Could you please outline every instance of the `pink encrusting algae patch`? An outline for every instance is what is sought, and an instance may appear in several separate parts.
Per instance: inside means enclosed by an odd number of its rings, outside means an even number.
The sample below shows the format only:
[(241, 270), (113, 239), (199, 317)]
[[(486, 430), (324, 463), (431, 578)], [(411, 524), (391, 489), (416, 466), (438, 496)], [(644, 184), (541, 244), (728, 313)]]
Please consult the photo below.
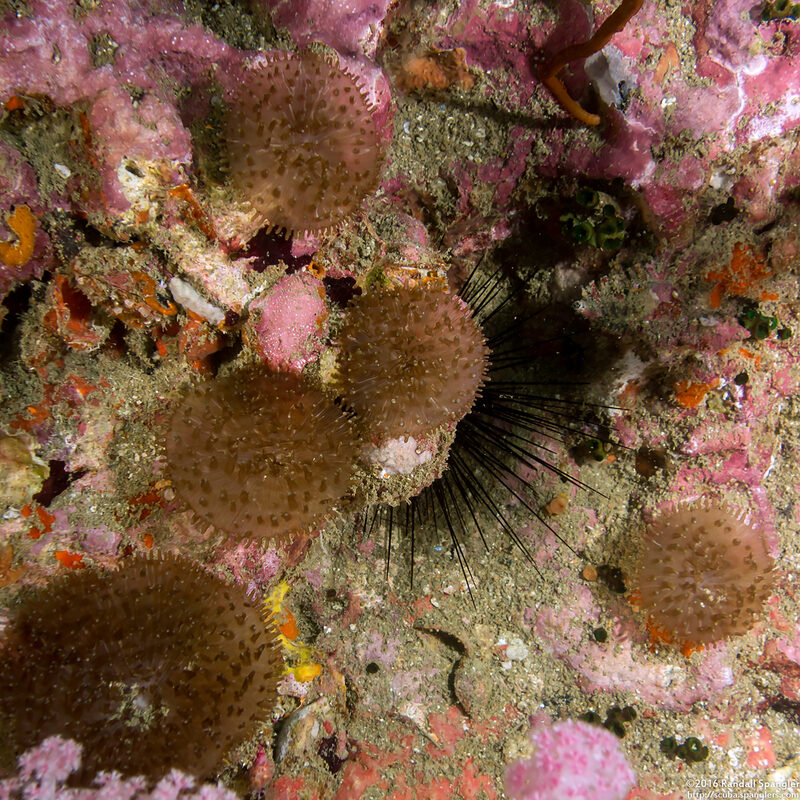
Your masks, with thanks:
[(623, 800), (635, 782), (635, 776), (620, 748), (619, 741), (613, 734), (601, 727), (577, 720), (564, 720), (553, 724), (534, 726), (529, 733), (529, 742), (532, 749), (532, 756), (511, 763), (507, 769), (505, 782), (507, 794), (514, 800)]
[(615, 644), (613, 649), (585, 639), (585, 626), (600, 622), (600, 608), (586, 585), (576, 578), (565, 576), (564, 583), (568, 588), (573, 601), (569, 606), (558, 610), (548, 606), (540, 609), (527, 609), (525, 619), (532, 627), (536, 641), (543, 649), (566, 663), (575, 671), (582, 686), (588, 691), (629, 692), (647, 702), (678, 711), (686, 711), (700, 699), (725, 697), (735, 678), (728, 652), (724, 645), (715, 646), (695, 655), (693, 663), (676, 672), (673, 665), (648, 653), (644, 640), (631, 621), (620, 622), (615, 629)]
[[(219, 80), (226, 81), (241, 61), (241, 55), (197, 25), (187, 25), (174, 15), (143, 14), (142, 9), (124, 2), (100, 5), (92, 14), (74, 14), (73, 4), (62, 0), (30, 3), (28, 14), (10, 19), (7, 14), (0, 36), (0, 103), (17, 94), (46, 95), (59, 107), (81, 102), (87, 103), (86, 122), (90, 147), (99, 161), (104, 199), (110, 212), (124, 212), (130, 205), (117, 172), (125, 158), (191, 162), (191, 138), (181, 119), (176, 99), (167, 87), (170, 83), (207, 85), (211, 63), (225, 64), (227, 68), (218, 71)], [(92, 42), (106, 35), (116, 47), (112, 63), (100, 66), (92, 61)], [(128, 88), (141, 94), (135, 104)]]
[(319, 279), (306, 273), (297, 273), (282, 278), (270, 292), (249, 305), (255, 320), (254, 326), (256, 335), (255, 346), (266, 364), (273, 370), (300, 373), (305, 366), (318, 358), (323, 346), (323, 338), (327, 330), (327, 311), (324, 286)]

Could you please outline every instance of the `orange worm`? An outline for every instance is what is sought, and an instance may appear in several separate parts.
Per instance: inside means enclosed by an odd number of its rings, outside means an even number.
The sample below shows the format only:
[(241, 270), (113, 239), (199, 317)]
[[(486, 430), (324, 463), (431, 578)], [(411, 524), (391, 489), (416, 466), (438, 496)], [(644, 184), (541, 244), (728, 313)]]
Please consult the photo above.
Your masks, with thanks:
[(614, 34), (622, 30), (628, 22), (642, 7), (644, 0), (622, 0), (619, 6), (601, 25), (590, 39), (565, 47), (549, 59), (540, 69), (540, 78), (563, 108), (583, 123), (592, 126), (599, 125), (600, 117), (583, 109), (581, 105), (569, 95), (562, 81), (557, 77), (557, 73), (569, 62), (582, 58), (586, 58), (602, 49), (610, 40)]

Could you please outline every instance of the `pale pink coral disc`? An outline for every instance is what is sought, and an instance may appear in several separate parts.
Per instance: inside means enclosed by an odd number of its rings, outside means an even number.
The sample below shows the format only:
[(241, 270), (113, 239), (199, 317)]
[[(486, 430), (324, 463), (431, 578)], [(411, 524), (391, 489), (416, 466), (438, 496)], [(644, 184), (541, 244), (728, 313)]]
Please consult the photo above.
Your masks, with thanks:
[(649, 614), (651, 621), (660, 631), (673, 636), (681, 644), (704, 644), (748, 631), (762, 611), (773, 585), (773, 560), (768, 552), (762, 532), (723, 506), (709, 504), (705, 506), (684, 506), (655, 520), (644, 532), (644, 547), (635, 579), (637, 604)]

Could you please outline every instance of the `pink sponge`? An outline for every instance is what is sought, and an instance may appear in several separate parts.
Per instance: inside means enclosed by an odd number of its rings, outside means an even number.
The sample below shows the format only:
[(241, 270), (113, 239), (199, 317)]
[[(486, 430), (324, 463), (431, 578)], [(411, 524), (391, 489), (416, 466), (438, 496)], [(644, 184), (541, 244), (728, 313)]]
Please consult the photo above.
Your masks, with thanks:
[(605, 729), (581, 721), (568, 720), (531, 728), (529, 736), (533, 749), (532, 756), (512, 762), (506, 771), (506, 792), (511, 800), (623, 800), (635, 782), (635, 776), (621, 751), (617, 738)]

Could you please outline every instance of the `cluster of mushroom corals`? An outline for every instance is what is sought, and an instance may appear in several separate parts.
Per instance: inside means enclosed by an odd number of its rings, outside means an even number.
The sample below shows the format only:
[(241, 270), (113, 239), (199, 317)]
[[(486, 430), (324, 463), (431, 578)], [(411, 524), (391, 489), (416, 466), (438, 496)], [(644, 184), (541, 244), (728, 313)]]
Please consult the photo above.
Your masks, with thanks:
[[(167, 455), (171, 478), (178, 493), (201, 520), (234, 537), (285, 537), (322, 521), (340, 504), (358, 504), (360, 495), (352, 480), (359, 460), (367, 463), (373, 453), (396, 453), (410, 447), (416, 452), (422, 440), (438, 442), (437, 431), (450, 431), (472, 407), (487, 373), (488, 351), (482, 334), (465, 303), (439, 289), (399, 287), (375, 290), (352, 301), (338, 338), (339, 366), (334, 385), (326, 391), (310, 386), (295, 376), (253, 367), (204, 383), (188, 393), (175, 412), (167, 436)], [(410, 466), (428, 464), (420, 451)]]
[[(359, 464), (381, 463), (384, 477), (446, 457), (446, 433), (471, 409), (486, 375), (488, 352), (483, 335), (466, 305), (446, 290), (445, 281), (410, 282), (375, 287), (351, 301), (337, 339), (331, 344), (338, 353), (338, 370), (331, 381), (313, 386), (296, 377), (253, 366), (194, 388), (176, 410), (165, 442), (170, 476), (180, 497), (202, 521), (234, 537), (282, 537), (320, 523), (342, 503), (358, 504), (381, 493), (358, 491), (352, 481)], [(233, 105), (228, 126), (228, 160), (231, 180), (262, 225), (292, 233), (326, 230), (354, 211), (378, 182), (383, 154), (371, 109), (356, 80), (330, 60), (309, 51), (272, 56), (245, 76), (244, 90)]]
[[(458, 423), (472, 408), (488, 375), (489, 350), (470, 309), (440, 281), (407, 281), (388, 286), (376, 284), (351, 301), (332, 346), (338, 361), (331, 380), (313, 385), (299, 377), (250, 365), (194, 387), (176, 406), (165, 438), (169, 475), (178, 494), (199, 519), (229, 536), (281, 538), (320, 524), (338, 508), (379, 500), (402, 502), (445, 469), (447, 446)], [(154, 776), (174, 765), (204, 775), (211, 774), (226, 751), (251, 734), (273, 700), (280, 656), (267, 625), (241, 591), (180, 560), (137, 559), (109, 574), (78, 573), (50, 586), (23, 605), (11, 624), (3, 661), (7, 674), (0, 701), (16, 722), (13, 738), (19, 751), (54, 733), (70, 736), (86, 744), (85, 779), (101, 768), (132, 774), (147, 764)], [(260, 224), (290, 232), (322, 231), (338, 224), (378, 185), (383, 152), (369, 105), (356, 80), (327, 58), (308, 52), (273, 55), (251, 70), (227, 123), (230, 178)], [(637, 579), (639, 604), (678, 641), (704, 643), (748, 629), (769, 592), (772, 563), (758, 535), (740, 521), (709, 509), (695, 509), (663, 519), (648, 531)], [(358, 487), (353, 480), (360, 465), (381, 467), (381, 477), (424, 469), (429, 460), (438, 465), (390, 496)]]
[[(456, 424), (472, 407), (487, 376), (489, 352), (480, 329), (467, 306), (439, 282), (374, 287), (351, 300), (333, 345), (338, 360), (332, 381), (311, 387), (298, 378), (253, 367), (200, 385), (186, 397), (176, 411), (166, 440), (170, 475), (179, 494), (201, 520), (234, 537), (283, 537), (321, 523), (337, 508), (354, 508), (371, 501), (404, 502), (441, 474)], [(357, 83), (326, 59), (307, 53), (274, 57), (254, 73), (229, 122), (231, 176), (262, 222), (274, 228), (305, 232), (330, 227), (352, 211), (378, 181), (380, 157), (379, 138)], [(652, 524), (644, 534), (634, 602), (649, 613), (651, 626), (660, 636), (685, 646), (698, 646), (750, 629), (772, 587), (772, 563), (760, 533), (720, 507), (682, 508)], [(366, 487), (364, 464), (381, 469), (381, 479), (406, 473), (418, 475), (393, 493), (390, 481)], [(293, 115), (282, 113), (286, 92), (292, 92)]]
[[(244, 593), (180, 558), (127, 560), (116, 571), (71, 573), (21, 601), (7, 628), (1, 666), (7, 678), (0, 689), (0, 707), (11, 720), (13, 748), (19, 753), (51, 735), (69, 736), (84, 745), (85, 759), (77, 781), (88, 783), (99, 769), (158, 777), (173, 766), (204, 777), (218, 769), (224, 755), (254, 732), (273, 704), (282, 661), (271, 627)], [(375, 288), (352, 302), (333, 347), (340, 351), (338, 371), (330, 382), (313, 385), (301, 377), (249, 364), (194, 387), (178, 402), (165, 438), (170, 477), (177, 493), (202, 521), (234, 538), (255, 537), (281, 538), (322, 522), (342, 502), (357, 502), (352, 480), (359, 463), (368, 463), (372, 451), (415, 449), (415, 439), (455, 425), (474, 403), (487, 370), (488, 350), (468, 307), (437, 281), (426, 286), (403, 284)], [(232, 104), (228, 126), (228, 166), (231, 182), (259, 224), (289, 232), (320, 231), (339, 223), (377, 186), (384, 153), (370, 107), (356, 80), (330, 59), (308, 52), (267, 56), (246, 76), (241, 96)]]

